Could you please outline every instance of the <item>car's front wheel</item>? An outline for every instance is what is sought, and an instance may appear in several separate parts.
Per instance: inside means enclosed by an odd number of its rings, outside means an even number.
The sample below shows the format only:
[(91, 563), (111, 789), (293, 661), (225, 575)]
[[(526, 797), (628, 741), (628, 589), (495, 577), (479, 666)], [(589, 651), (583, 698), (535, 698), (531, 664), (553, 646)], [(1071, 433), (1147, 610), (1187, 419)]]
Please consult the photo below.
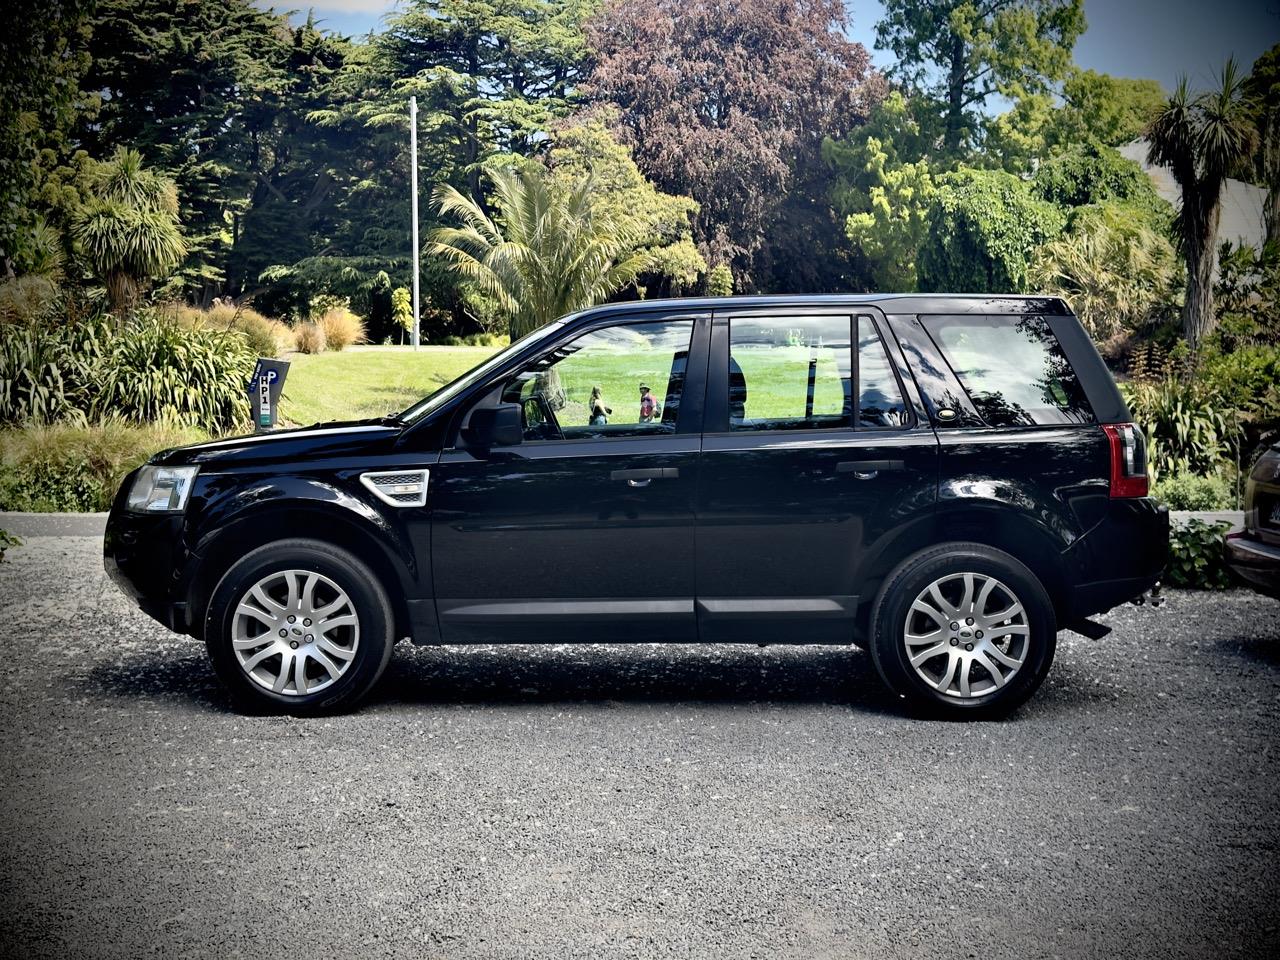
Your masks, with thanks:
[(350, 708), (366, 695), (384, 670), (393, 648), (393, 616), (387, 596), (376, 575), (353, 554), (325, 542), (291, 538), (265, 545), (246, 555), (226, 572), (215, 589), (207, 613), (205, 639), (214, 668), (240, 705), (299, 714), (321, 714)]
[(1056, 649), (1056, 621), (1051, 601), (1036, 575), (1010, 554), (978, 544), (950, 543), (922, 552), (904, 562), (886, 580), (872, 614), (872, 657), (884, 681), (912, 707), (935, 717), (982, 720), (1002, 716), (1027, 701), (1047, 675)]

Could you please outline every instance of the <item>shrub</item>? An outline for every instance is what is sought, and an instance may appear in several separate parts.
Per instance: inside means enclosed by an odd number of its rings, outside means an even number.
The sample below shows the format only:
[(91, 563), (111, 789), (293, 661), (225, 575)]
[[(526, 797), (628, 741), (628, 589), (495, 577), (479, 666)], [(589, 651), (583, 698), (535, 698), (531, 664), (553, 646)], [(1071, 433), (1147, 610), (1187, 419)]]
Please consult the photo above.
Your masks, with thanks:
[(57, 283), (51, 277), (40, 275), (24, 275), (0, 282), (0, 324), (25, 324), (34, 323), (47, 317), (56, 302), (59, 292)]
[(333, 306), (317, 317), (316, 323), (324, 332), (324, 340), (327, 348), (339, 352), (351, 344), (366, 342), (364, 322), (348, 308), (341, 306)]
[(1174, 510), (1219, 510), (1232, 508), (1235, 502), (1231, 486), (1225, 478), (1217, 474), (1205, 476), (1175, 473), (1161, 476), (1154, 485), (1152, 494)]
[(1230, 524), (1222, 523), (1208, 523), (1192, 518), (1185, 524), (1175, 525), (1170, 534), (1170, 558), (1165, 574), (1165, 581), (1168, 585), (1185, 588), (1219, 590), (1228, 588), (1232, 582), (1226, 565), (1224, 539)]
[(7, 549), (22, 545), (22, 541), (17, 537), (0, 527), (0, 563), (5, 561)]
[(1024, 292), (1028, 287), (1028, 265), (1037, 247), (1061, 234), (1064, 218), (1058, 207), (1032, 196), (1025, 182), (1003, 171), (965, 169), (939, 178), (939, 188), (930, 210), (928, 232), (917, 259), (919, 289), (923, 291), (979, 292)]
[(1136, 422), (1143, 427), (1148, 443), (1148, 460), (1154, 480), (1165, 474), (1209, 474), (1215, 470), (1228, 451), (1229, 426), (1215, 394), (1201, 383), (1184, 380), (1172, 374), (1167, 374), (1160, 379), (1135, 381), (1121, 386), (1125, 399)]
[(510, 335), (491, 332), (481, 332), (462, 336), (453, 335), (445, 337), (440, 341), (440, 345), (451, 346), (497, 347), (504, 347), (510, 344)]
[(160, 450), (205, 439), (205, 434), (198, 430), (152, 425), (142, 426), (115, 419), (91, 426), (55, 425), (0, 433), (0, 510), (45, 511), (89, 511), (106, 510), (125, 475)]
[(246, 389), (255, 361), (242, 336), (210, 330), (188, 329), (150, 314), (124, 326), (110, 342), (102, 358), (99, 385), (90, 404), (90, 413), (97, 417), (116, 415), (138, 422), (164, 422), (179, 426), (197, 427), (211, 433), (224, 433), (247, 422), (249, 409)]
[(326, 346), (324, 329), (316, 323), (306, 321), (296, 325), (293, 330), (295, 341), (295, 347), (298, 352), (305, 354), (317, 354), (323, 352)]
[(217, 303), (207, 311), (185, 305), (179, 305), (173, 308), (174, 316), (183, 326), (193, 329), (227, 332), (234, 331), (243, 335), (251, 352), (257, 357), (278, 357), (293, 346), (293, 332), (280, 321), (271, 319), (250, 308), (234, 306), (230, 304)]
[(1038, 249), (1030, 273), (1031, 283), (1038, 291), (1065, 297), (1093, 339), (1105, 342), (1125, 333), (1137, 331), (1166, 314), (1170, 314), (1180, 276), (1178, 258), (1172, 244), (1135, 209), (1109, 203), (1081, 208), (1072, 215), (1068, 233)]
[(59, 327), (0, 325), (0, 424), (50, 423), (63, 419), (83, 419), (96, 378), (96, 369), (102, 355), (108, 332), (103, 318), (95, 317), (85, 322)]

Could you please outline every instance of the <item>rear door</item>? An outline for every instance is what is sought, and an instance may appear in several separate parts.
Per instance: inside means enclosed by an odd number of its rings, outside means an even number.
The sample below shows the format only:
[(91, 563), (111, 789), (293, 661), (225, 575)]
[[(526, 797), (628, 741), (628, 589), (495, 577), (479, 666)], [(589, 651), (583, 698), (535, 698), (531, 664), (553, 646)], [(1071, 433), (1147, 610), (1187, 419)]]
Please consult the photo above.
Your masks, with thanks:
[(794, 308), (718, 312), (714, 319), (707, 382), (706, 419), (697, 507), (697, 603), (700, 638), (711, 641), (851, 641), (858, 604), (867, 600), (861, 581), (865, 562), (904, 526), (932, 513), (937, 481), (937, 439), (909, 398), (880, 316), (869, 309)]

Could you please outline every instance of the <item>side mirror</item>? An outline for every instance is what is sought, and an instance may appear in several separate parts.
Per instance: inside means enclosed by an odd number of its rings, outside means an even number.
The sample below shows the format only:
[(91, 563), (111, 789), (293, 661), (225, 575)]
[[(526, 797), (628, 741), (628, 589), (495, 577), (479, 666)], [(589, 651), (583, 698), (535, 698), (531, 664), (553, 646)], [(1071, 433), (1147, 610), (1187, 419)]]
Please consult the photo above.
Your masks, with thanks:
[(523, 425), (520, 405), (515, 403), (500, 403), (495, 406), (478, 408), (472, 411), (464, 437), (468, 446), (483, 448), (498, 446), (510, 446), (520, 444), (523, 439)]

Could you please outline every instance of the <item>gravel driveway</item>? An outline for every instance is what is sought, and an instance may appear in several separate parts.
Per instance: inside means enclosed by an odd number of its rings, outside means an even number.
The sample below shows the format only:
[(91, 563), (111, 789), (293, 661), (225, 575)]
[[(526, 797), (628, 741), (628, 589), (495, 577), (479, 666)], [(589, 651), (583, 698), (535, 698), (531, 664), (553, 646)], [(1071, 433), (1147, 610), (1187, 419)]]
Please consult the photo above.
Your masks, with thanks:
[(0, 567), (0, 952), (7, 956), (586, 958), (639, 957), (1251, 957), (1273, 955), (1280, 944), (1280, 785), (1280, 604), (1239, 591), (1224, 595), (1174, 593), (1160, 610), (1126, 607), (1109, 617), (1116, 633), (1097, 643), (1064, 633), (1053, 674), (1035, 700), (1005, 724), (950, 725), (907, 720), (894, 711), (867, 656), (853, 648), (662, 646), (399, 648), (375, 698), (356, 716), (309, 721), (232, 715), (197, 643), (171, 635), (126, 604), (103, 575), (96, 538), (33, 537)]

